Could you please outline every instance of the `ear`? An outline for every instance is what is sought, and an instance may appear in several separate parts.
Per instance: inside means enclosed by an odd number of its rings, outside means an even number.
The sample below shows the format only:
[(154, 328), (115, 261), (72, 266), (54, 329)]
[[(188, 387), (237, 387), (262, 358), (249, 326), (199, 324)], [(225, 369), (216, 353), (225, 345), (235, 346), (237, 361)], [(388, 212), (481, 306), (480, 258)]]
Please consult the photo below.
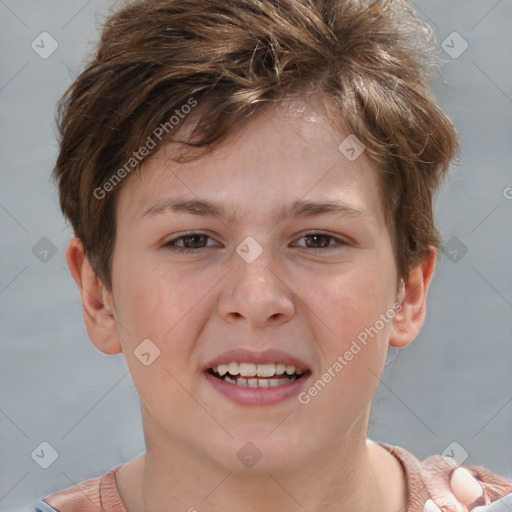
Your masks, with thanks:
[(121, 353), (122, 349), (119, 338), (112, 295), (103, 285), (95, 273), (88, 259), (85, 255), (82, 243), (78, 238), (74, 237), (68, 242), (66, 250), (66, 261), (81, 295), (83, 315), (89, 337), (96, 347), (101, 351), (107, 354)]
[(394, 317), (392, 324), (392, 328), (389, 340), (389, 345), (395, 347), (404, 347), (411, 343), (419, 332), (424, 322), (426, 314), (426, 297), (435, 268), (437, 252), (435, 247), (430, 246), (428, 255), (424, 257), (423, 261), (409, 272), (407, 284), (403, 285), (399, 292), (398, 302), (401, 302), (401, 308)]

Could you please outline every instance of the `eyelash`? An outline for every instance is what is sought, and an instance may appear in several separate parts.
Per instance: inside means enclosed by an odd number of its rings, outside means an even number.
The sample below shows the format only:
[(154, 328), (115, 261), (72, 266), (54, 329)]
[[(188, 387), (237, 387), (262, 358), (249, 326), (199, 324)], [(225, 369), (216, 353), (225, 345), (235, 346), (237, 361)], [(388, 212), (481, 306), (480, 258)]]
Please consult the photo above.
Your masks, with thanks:
[[(210, 236), (204, 233), (198, 232), (190, 232), (170, 240), (166, 242), (163, 246), (179, 254), (184, 254), (197, 253), (202, 250), (208, 248), (208, 246), (193, 249), (179, 246), (175, 244), (178, 241), (197, 236), (204, 236), (211, 240)], [(342, 246), (348, 245), (349, 244), (345, 241), (332, 235), (315, 231), (309, 232), (302, 235), (299, 239), (316, 236), (321, 236), (326, 237), (337, 242), (337, 245), (329, 245), (325, 247), (317, 247), (309, 248), (301, 245), (304, 249), (317, 250), (333, 249)]]

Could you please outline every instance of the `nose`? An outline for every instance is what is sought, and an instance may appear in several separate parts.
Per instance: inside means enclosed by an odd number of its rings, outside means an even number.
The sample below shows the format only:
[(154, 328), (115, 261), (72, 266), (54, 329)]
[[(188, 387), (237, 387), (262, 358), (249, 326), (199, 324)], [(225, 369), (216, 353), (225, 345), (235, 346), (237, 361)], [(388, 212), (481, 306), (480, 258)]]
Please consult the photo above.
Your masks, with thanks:
[(277, 326), (288, 321), (293, 317), (295, 309), (293, 298), (294, 294), (285, 281), (284, 272), (281, 271), (275, 256), (271, 255), (271, 250), (267, 248), (262, 253), (255, 261), (248, 263), (237, 254), (233, 255), (234, 265), (228, 276), (218, 300), (218, 312), (228, 323), (247, 322), (254, 328), (263, 328), (267, 326)]

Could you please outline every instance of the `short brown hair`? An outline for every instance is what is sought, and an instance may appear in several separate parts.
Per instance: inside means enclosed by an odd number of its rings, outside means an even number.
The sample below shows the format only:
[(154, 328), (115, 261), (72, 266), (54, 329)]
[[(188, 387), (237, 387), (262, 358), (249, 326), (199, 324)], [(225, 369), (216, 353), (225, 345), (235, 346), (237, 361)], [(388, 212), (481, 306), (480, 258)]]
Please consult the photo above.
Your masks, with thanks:
[[(141, 0), (129, 2), (106, 20), (95, 56), (70, 87), (59, 103), (60, 151), (53, 175), (58, 182), (62, 212), (69, 220), (100, 280), (111, 291), (111, 263), (116, 234), (115, 199), (123, 183), (110, 182), (117, 169), (119, 178), (127, 175), (126, 163), (145, 140), (153, 139), (156, 128), (167, 123), (169, 135), (158, 140), (153, 152), (173, 135), (168, 119), (190, 99), (207, 105), (197, 123), (189, 146), (210, 151), (253, 113), (296, 94), (323, 93), (334, 106), (333, 119), (337, 119), (362, 141), (371, 160), (377, 164), (387, 225), (393, 238), (398, 272), (405, 280), (409, 270), (427, 254), (430, 245), (438, 247), (441, 241), (433, 217), (433, 197), (458, 147), (457, 133), (448, 117), (441, 110), (430, 91), (429, 80), (436, 63), (433, 36), (406, 0)], [(95, 190), (110, 191), (99, 198)]]

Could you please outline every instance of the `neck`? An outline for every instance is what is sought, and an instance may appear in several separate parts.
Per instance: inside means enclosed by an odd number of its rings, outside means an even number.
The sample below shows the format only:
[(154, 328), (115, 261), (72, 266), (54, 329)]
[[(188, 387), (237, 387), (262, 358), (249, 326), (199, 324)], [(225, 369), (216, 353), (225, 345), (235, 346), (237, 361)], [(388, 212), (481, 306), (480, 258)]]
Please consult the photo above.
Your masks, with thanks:
[(365, 439), (353, 440), (340, 440), (336, 447), (330, 447), (329, 453), (319, 453), (315, 458), (288, 470), (257, 469), (257, 465), (251, 469), (242, 471), (232, 471), (178, 443), (165, 443), (165, 450), (161, 449), (161, 439), (154, 443), (155, 449), (148, 443), (146, 453), (131, 461), (132, 467), (122, 474), (120, 469), (116, 478), (121, 497), (128, 512), (155, 512), (163, 510), (199, 512), (224, 512), (228, 510), (248, 510), (274, 512), (285, 510), (306, 510), (316, 512), (373, 511), (377, 504), (381, 512), (405, 510), (407, 493), (403, 471), (397, 460), (379, 445)]

